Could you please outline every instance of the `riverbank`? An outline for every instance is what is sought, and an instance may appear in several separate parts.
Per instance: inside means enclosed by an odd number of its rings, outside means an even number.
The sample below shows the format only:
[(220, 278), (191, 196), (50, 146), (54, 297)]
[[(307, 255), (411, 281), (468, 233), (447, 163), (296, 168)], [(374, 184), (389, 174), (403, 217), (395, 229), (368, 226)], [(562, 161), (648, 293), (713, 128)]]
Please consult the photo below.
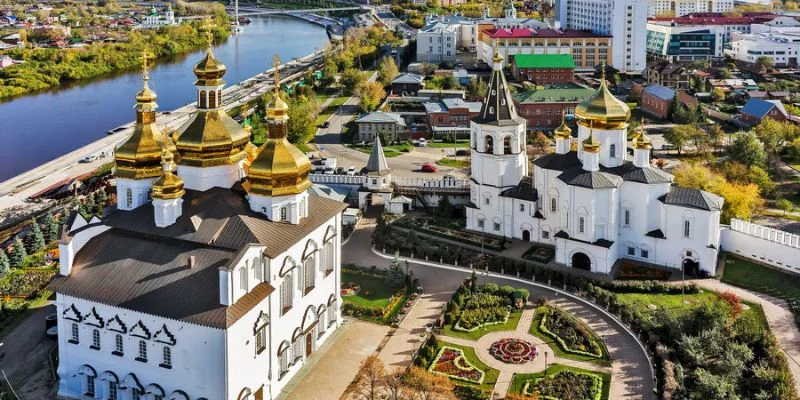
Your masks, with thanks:
[[(202, 20), (195, 20), (178, 25), (155, 30), (138, 29), (124, 32), (127, 41), (115, 43), (97, 43), (85, 47), (61, 49), (54, 48), (12, 49), (1, 53), (24, 63), (0, 70), (0, 101), (59, 87), (64, 84), (103, 76), (110, 73), (140, 68), (142, 50), (146, 48), (156, 59), (169, 59), (198, 50), (206, 45), (206, 38), (200, 31)], [(221, 19), (212, 30), (216, 42), (226, 39), (231, 33), (227, 22)]]

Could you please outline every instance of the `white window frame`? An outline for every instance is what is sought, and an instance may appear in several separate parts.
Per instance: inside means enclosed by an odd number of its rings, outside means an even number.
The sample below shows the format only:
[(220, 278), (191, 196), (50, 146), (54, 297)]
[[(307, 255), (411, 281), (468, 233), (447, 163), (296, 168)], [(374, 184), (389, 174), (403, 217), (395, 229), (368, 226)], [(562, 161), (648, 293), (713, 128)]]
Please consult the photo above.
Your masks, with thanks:
[(77, 323), (72, 323), (71, 328), (71, 340), (76, 344), (80, 343), (79, 342), (79, 327)]
[(578, 229), (579, 233), (584, 234), (585, 234), (585, 217), (581, 216), (580, 216), (578, 220)]
[(146, 361), (147, 359), (147, 344), (145, 340), (139, 340), (138, 347), (138, 358)]
[(93, 329), (92, 332), (92, 346), (98, 350), (100, 349), (101, 341), (100, 333), (99, 329)]
[(115, 351), (121, 354), (125, 353), (124, 352), (124, 344), (122, 335), (118, 333), (118, 334), (115, 335)]
[(683, 224), (683, 237), (686, 238), (691, 238), (691, 221), (688, 219), (684, 219)]
[(170, 367), (172, 366), (172, 356), (171, 349), (168, 345), (164, 345), (162, 349), (162, 365)]

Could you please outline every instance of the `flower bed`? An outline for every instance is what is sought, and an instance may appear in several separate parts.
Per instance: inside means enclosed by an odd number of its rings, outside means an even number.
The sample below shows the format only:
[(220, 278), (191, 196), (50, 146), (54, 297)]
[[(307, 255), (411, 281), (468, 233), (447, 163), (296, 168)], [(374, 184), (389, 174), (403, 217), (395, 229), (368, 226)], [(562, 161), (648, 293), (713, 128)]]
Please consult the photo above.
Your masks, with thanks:
[(464, 306), (464, 310), (460, 315), (454, 327), (455, 331), (470, 332), (485, 326), (505, 323), (510, 315), (510, 299), (506, 296), (490, 294), (482, 292), (478, 292), (470, 295)]
[(565, 351), (571, 353), (601, 358), (603, 357), (602, 345), (591, 331), (588, 327), (573, 317), (562, 311), (551, 307), (547, 307), (541, 320), (539, 326), (540, 330), (558, 342), (559, 346)]
[(615, 279), (624, 280), (654, 280), (665, 281), (669, 279), (670, 273), (669, 271), (651, 268), (629, 262), (624, 261), (619, 268)]
[(601, 377), (595, 374), (580, 372), (569, 370), (563, 370), (551, 375), (538, 378), (526, 382), (523, 388), (523, 394), (530, 395), (537, 391), (540, 399), (555, 400), (585, 399), (598, 400), (602, 398), (603, 381)]
[(533, 245), (530, 249), (525, 252), (522, 257), (525, 259), (545, 264), (549, 263), (553, 259), (555, 255), (555, 250), (553, 247), (538, 245)]
[(45, 287), (52, 279), (56, 275), (57, 270), (52, 268), (32, 269), (14, 269), (7, 275), (0, 279), (0, 296), (4, 297), (19, 298), (31, 298), (37, 295), (41, 289)]
[(341, 292), (341, 296), (350, 296), (355, 295), (359, 293), (361, 289), (359, 284), (352, 282), (343, 282), (342, 285)]
[(520, 364), (532, 361), (538, 354), (538, 352), (534, 345), (529, 342), (523, 340), (511, 338), (505, 338), (493, 343), (490, 348), (490, 353), (497, 359), (506, 363)]
[(471, 364), (466, 358), (461, 350), (450, 346), (442, 346), (437, 356), (428, 368), (430, 372), (446, 376), (450, 378), (476, 384), (482, 384), (485, 373)]

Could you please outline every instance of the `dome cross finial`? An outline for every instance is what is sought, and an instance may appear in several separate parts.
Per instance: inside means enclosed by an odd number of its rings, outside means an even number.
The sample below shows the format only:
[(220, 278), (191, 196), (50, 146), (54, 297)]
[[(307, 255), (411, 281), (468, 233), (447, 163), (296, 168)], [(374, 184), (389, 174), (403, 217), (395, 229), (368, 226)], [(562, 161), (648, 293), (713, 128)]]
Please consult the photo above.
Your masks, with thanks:
[(154, 58), (152, 54), (148, 52), (146, 45), (142, 51), (142, 76), (146, 86), (149, 79), (149, 62)]
[(601, 84), (605, 84), (606, 80), (606, 64), (605, 62), (601, 62), (601, 77), (602, 81)]
[(279, 67), (281, 63), (280, 57), (276, 54), (275, 53), (273, 60), (273, 65), (274, 87), (274, 91), (277, 96), (279, 90), (280, 84), (280, 76)]
[(214, 39), (213, 32), (214, 24), (211, 18), (207, 16), (204, 20), (204, 24), (199, 29), (204, 32), (206, 36), (207, 44), (209, 51), (213, 44), (213, 37)]

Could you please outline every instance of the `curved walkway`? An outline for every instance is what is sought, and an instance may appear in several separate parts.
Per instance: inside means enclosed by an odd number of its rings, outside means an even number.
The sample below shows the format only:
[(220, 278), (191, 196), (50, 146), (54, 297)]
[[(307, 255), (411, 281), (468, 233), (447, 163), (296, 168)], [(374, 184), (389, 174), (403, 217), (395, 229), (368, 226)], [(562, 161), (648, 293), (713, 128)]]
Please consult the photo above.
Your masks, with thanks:
[[(545, 360), (544, 351), (548, 352), (547, 365), (559, 364), (599, 372), (612, 373), (612, 368), (603, 366), (589, 362), (579, 361), (558, 357), (552, 347), (550, 342), (546, 342), (540, 338), (529, 333), (529, 329), (532, 323), (535, 312), (535, 308), (529, 308), (524, 310), (521, 318), (515, 330), (489, 332), (481, 337), (476, 341), (449, 336), (443, 334), (438, 337), (443, 341), (474, 348), (477, 356), (485, 364), (501, 372), (494, 390), (498, 393), (507, 393), (514, 374), (541, 372), (545, 370)], [(513, 338), (527, 341), (535, 345), (539, 353), (532, 361), (520, 364), (509, 364), (496, 359), (490, 352), (490, 348), (493, 343), (505, 338)]]
[[(553, 288), (516, 278), (505, 276), (481, 274), (481, 280), (528, 288), (532, 296), (545, 298), (574, 314), (593, 329), (605, 342), (612, 360), (612, 377), (610, 399), (654, 399), (652, 372), (646, 354), (640, 345), (626, 329), (615, 320), (584, 300), (572, 296)], [(425, 290), (419, 301), (384, 347), (379, 356), (389, 367), (405, 367), (410, 365), (413, 354), (420, 345), (419, 334), (424, 331), (425, 324), (433, 322), (438, 318), (452, 293), (471, 272), (469, 270), (413, 260), (409, 260), (409, 269), (421, 282)], [(342, 252), (342, 264), (352, 263), (362, 266), (388, 267), (392, 256), (373, 254), (371, 242), (375, 219), (363, 218)]]

